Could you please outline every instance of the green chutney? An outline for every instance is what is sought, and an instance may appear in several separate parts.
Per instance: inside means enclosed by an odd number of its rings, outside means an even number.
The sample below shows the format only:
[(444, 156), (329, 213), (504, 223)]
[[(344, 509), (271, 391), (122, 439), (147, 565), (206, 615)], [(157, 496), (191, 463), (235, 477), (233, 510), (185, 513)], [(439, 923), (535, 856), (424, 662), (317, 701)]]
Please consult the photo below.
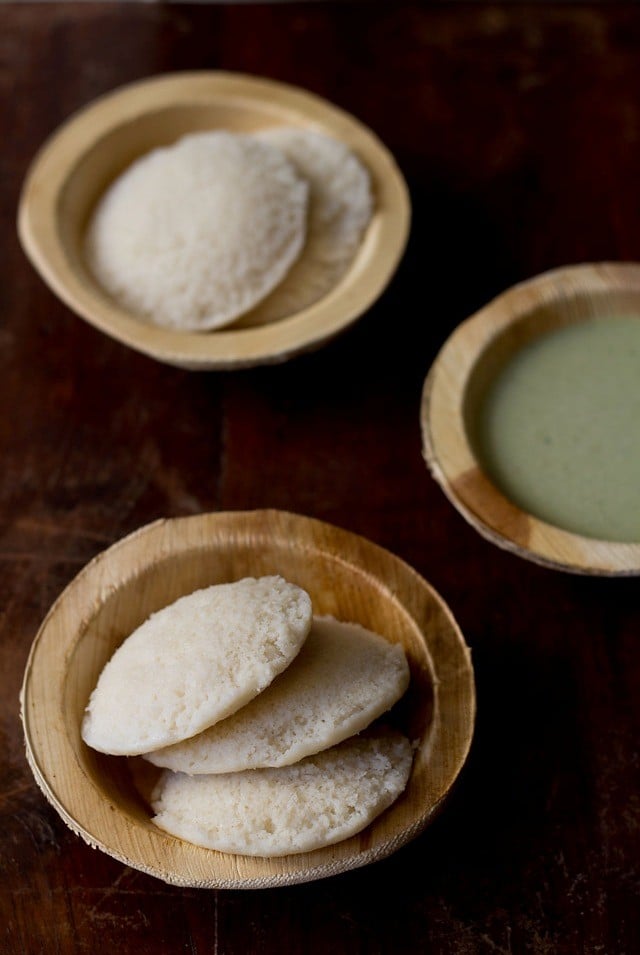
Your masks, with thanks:
[(586, 320), (546, 334), (519, 350), (503, 367), (480, 400), (471, 427), (472, 444), (485, 471), (510, 501), (547, 523), (589, 537), (622, 542), (640, 542), (640, 318), (619, 316)]

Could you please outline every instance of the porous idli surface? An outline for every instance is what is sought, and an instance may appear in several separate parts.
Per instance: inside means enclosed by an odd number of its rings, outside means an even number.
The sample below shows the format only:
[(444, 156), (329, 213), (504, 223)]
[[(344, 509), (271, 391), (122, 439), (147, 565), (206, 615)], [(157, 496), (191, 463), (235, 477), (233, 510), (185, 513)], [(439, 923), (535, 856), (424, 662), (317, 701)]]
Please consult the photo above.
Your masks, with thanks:
[(164, 770), (152, 794), (153, 821), (162, 829), (195, 845), (230, 853), (267, 857), (309, 851), (338, 842), (361, 831), (398, 798), (406, 786), (412, 765), (412, 747), (405, 737), (391, 730), (384, 730), (371, 737), (354, 737), (328, 750), (289, 766), (226, 774), (192, 776)]
[(183, 597), (151, 616), (123, 642), (103, 669), (88, 703), (82, 725), (83, 740), (97, 751), (117, 755), (138, 755), (179, 741), (198, 733), (234, 712), (260, 692), (295, 658), (309, 631), (312, 619), (311, 600), (305, 591), (276, 575), (211, 586)]
[(260, 324), (275, 321), (308, 307), (328, 293), (341, 280), (355, 257), (373, 213), (374, 203), (369, 172), (365, 166), (343, 142), (310, 129), (282, 126), (262, 130), (255, 138), (279, 148), (294, 165), (310, 186), (307, 238), (301, 255), (281, 283), (241, 324)]
[(409, 669), (403, 649), (358, 624), (341, 622), (331, 617), (315, 617), (309, 634), (296, 659), (265, 690), (233, 715), (192, 738), (146, 756), (155, 765), (190, 774), (225, 773), (257, 768), (284, 766), (328, 748), (361, 731), (393, 705), (404, 693), (409, 683)]
[(171, 329), (200, 331), (222, 327), (263, 299), (283, 278), (305, 245), (308, 185), (279, 148), (255, 137), (220, 130), (187, 135), (171, 146), (156, 149), (139, 158), (114, 181), (98, 203), (86, 233), (85, 254), (88, 265), (101, 286), (124, 307), (147, 321)]

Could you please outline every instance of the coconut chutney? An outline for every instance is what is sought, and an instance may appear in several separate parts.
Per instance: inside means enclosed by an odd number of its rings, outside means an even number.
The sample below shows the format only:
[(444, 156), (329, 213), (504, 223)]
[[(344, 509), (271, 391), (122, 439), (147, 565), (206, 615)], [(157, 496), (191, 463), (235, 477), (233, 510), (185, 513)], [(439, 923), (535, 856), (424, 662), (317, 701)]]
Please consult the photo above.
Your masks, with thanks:
[(640, 541), (640, 315), (588, 319), (545, 334), (520, 350), (506, 364), (489, 385), (469, 420), (472, 442), (484, 470), (510, 501), (543, 521), (588, 537), (624, 542)]

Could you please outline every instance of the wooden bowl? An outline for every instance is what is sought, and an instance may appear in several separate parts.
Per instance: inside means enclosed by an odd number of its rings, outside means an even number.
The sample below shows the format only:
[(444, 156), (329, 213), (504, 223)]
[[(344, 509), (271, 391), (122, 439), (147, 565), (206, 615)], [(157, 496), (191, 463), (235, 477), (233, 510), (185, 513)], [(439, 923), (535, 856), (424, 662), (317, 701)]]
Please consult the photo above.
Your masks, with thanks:
[(555, 569), (584, 574), (605, 575), (635, 575), (640, 573), (640, 544), (605, 541), (573, 533), (540, 520), (509, 501), (484, 473), (470, 439), (470, 413), (489, 383), (516, 351), (543, 333), (591, 318), (630, 313), (640, 315), (640, 266), (634, 264), (606, 263), (573, 266), (555, 270), (513, 287), (459, 326), (445, 343), (426, 378), (422, 397), (421, 418), (424, 457), (432, 474), (459, 512), (488, 540), (520, 556)]
[[(281, 361), (326, 342), (360, 316), (381, 294), (394, 272), (405, 247), (410, 221), (410, 202), (405, 182), (392, 157), (373, 132), (347, 113), (308, 92), (270, 80), (223, 72), (192, 72), (156, 77), (120, 88), (77, 113), (50, 138), (32, 164), (19, 202), (18, 231), (24, 250), (47, 284), (71, 309), (111, 337), (158, 360), (189, 369), (225, 369)], [(276, 123), (312, 128), (343, 141), (363, 160), (371, 175), (376, 206), (375, 213), (354, 262), (341, 282), (324, 298), (304, 310), (279, 321), (255, 327), (229, 327), (211, 332), (178, 332), (148, 325), (116, 304), (90, 274), (82, 254), (82, 237), (93, 208), (106, 187), (133, 161), (155, 147), (170, 144), (189, 132), (219, 128), (247, 133)]]
[[(21, 696), (22, 716), (28, 759), (39, 787), (66, 823), (88, 843), (127, 864), (175, 885), (219, 888), (261, 888), (297, 883), (330, 876), (384, 858), (421, 832), (436, 813), (464, 763), (471, 742), (475, 709), (474, 683), (469, 651), (449, 610), (432, 588), (404, 562), (367, 540), (318, 521), (279, 511), (218, 513), (156, 522), (129, 536), (96, 557), (69, 585), (49, 611), (36, 637), (26, 667)], [(399, 800), (360, 834), (323, 850), (271, 859), (245, 857), (199, 848), (163, 832), (151, 823), (151, 812), (134, 784), (136, 760), (101, 755), (88, 748), (79, 736), (83, 711), (100, 672), (118, 645), (152, 612), (204, 585), (275, 572), (309, 590), (315, 612), (357, 622), (403, 644), (411, 666), (411, 687), (392, 712), (393, 721), (417, 743), (410, 784)]]

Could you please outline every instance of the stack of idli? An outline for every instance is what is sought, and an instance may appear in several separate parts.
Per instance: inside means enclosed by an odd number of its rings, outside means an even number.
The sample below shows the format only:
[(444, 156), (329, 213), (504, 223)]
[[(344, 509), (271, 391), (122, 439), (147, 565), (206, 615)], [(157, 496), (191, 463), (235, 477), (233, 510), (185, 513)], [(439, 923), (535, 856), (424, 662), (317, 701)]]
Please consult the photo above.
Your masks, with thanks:
[(403, 734), (375, 722), (403, 696), (409, 683), (409, 669), (403, 649), (359, 625), (315, 615), (307, 592), (276, 575), (211, 586), (183, 597), (151, 616), (121, 644), (103, 669), (85, 710), (82, 739), (96, 750), (113, 755), (142, 756), (162, 770), (150, 798), (155, 823), (165, 831), (204, 848), (256, 856), (277, 856), (320, 848), (356, 834), (399, 797), (406, 786), (412, 765), (412, 747)]
[(85, 239), (85, 260), (98, 283), (122, 306), (147, 322), (176, 331), (208, 331), (240, 320), (251, 325), (270, 322), (302, 310), (327, 294), (341, 280), (355, 257), (374, 210), (369, 171), (344, 143), (313, 130), (294, 127), (273, 127), (248, 135), (219, 130), (191, 134), (142, 156), (117, 177), (100, 198), (89, 221)]

